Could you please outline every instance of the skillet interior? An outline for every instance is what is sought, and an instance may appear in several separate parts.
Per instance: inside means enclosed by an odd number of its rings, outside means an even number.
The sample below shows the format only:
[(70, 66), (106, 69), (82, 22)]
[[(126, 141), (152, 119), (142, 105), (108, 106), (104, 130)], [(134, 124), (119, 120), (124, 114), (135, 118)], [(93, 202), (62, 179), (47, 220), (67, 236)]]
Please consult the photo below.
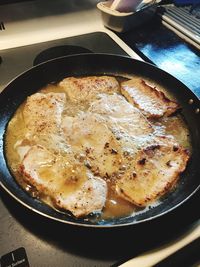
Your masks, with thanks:
[[(71, 224), (76, 224), (84, 226), (105, 227), (123, 226), (133, 224), (144, 223), (152, 219), (160, 216), (172, 210), (182, 204), (199, 189), (199, 183), (200, 169), (198, 165), (200, 158), (200, 114), (195, 112), (200, 106), (200, 102), (196, 96), (184, 85), (179, 81), (167, 73), (150, 64), (125, 57), (111, 55), (97, 54), (83, 54), (64, 57), (49, 61), (32, 68), (19, 76), (8, 85), (0, 96), (0, 114), (1, 118), (0, 127), (0, 169), (1, 175), (0, 180), (3, 188), (22, 204), (38, 213), (56, 220)], [(74, 218), (56, 211), (42, 203), (38, 200), (33, 198), (20, 187), (12, 176), (6, 163), (4, 147), (4, 137), (7, 125), (13, 114), (21, 103), (30, 95), (34, 93), (48, 83), (58, 81), (68, 76), (106, 75), (104, 74), (122, 76), (135, 74), (147, 77), (163, 86), (176, 97), (182, 108), (182, 113), (189, 127), (192, 141), (193, 153), (186, 170), (183, 174), (180, 180), (179, 185), (176, 190), (172, 192), (157, 206), (135, 216), (112, 220), (96, 222)], [(193, 103), (189, 104), (189, 99), (193, 99)]]

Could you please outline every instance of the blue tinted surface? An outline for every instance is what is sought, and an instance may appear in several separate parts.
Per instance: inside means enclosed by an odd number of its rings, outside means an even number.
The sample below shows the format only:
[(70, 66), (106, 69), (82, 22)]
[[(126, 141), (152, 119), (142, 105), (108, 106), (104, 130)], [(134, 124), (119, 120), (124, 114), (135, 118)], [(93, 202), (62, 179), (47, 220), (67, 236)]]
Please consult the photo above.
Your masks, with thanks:
[(200, 57), (190, 50), (183, 44), (177, 44), (173, 46), (166, 48), (159, 48), (154, 46), (150, 44), (146, 44), (141, 48), (141, 52), (143, 53), (154, 62), (157, 66), (175, 76), (185, 84), (189, 87), (193, 89), (197, 94), (200, 89)]
[(153, 20), (142, 26), (129, 32), (119, 34), (119, 37), (123, 39), (127, 44), (141, 56), (144, 60), (152, 62), (160, 68), (166, 71), (174, 76), (181, 81), (193, 91), (197, 95), (200, 97), (200, 51), (193, 46), (187, 43), (173, 32), (162, 25), (158, 19), (154, 18)]

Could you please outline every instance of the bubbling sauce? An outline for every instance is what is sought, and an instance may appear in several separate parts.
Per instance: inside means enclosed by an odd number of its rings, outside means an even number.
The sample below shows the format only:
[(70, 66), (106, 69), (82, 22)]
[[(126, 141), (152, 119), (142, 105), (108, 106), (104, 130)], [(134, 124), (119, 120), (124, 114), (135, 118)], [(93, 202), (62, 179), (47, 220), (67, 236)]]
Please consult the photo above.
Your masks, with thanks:
[[(8, 164), (14, 176), (19, 184), (28, 192), (34, 197), (40, 198), (43, 201), (54, 208), (56, 208), (52, 202), (50, 201), (48, 197), (41, 194), (33, 187), (25, 182), (19, 172), (20, 158), (15, 148), (17, 142), (18, 142), (24, 138), (26, 131), (23, 115), (24, 101), (19, 107), (12, 118), (8, 125), (5, 139), (6, 143), (6, 156)], [(154, 121), (152, 120), (151, 122), (155, 130), (160, 133), (167, 135), (172, 135), (178, 142), (182, 146), (190, 151), (191, 151), (191, 143), (188, 128), (181, 114), (180, 113), (169, 117), (162, 118), (158, 120)], [(138, 208), (129, 202), (119, 197), (112, 188), (114, 184), (107, 182), (108, 188), (108, 193), (105, 207), (100, 215), (100, 219), (109, 219), (121, 217), (129, 216), (133, 214), (139, 210)], [(80, 111), (86, 111), (88, 107), (88, 103), (83, 103), (79, 105), (70, 102), (66, 94), (66, 99), (67, 99), (65, 108), (62, 115), (75, 116)], [(53, 92), (60, 93), (67, 93), (57, 84), (49, 84), (42, 89), (38, 92), (47, 93)], [(40, 175), (47, 177), (47, 176), (52, 177), (52, 175), (49, 171), (47, 167), (43, 167), (40, 171)], [(163, 88), (159, 85), (159, 89), (161, 90), (169, 97), (173, 100), (174, 98), (168, 91)], [(116, 77), (119, 83), (120, 83), (128, 78), (122, 77)], [(31, 145), (28, 142), (27, 145)]]

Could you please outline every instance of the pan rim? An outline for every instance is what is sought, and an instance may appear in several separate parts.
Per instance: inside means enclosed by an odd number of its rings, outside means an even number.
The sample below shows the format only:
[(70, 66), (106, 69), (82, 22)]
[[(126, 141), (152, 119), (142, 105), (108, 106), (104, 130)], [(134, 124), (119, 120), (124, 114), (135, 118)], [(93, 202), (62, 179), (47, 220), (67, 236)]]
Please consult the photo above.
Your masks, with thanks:
[[(122, 227), (135, 226), (149, 222), (153, 221), (171, 212), (176, 209), (180, 206), (182, 205), (195, 194), (196, 194), (200, 187), (200, 185), (187, 197), (179, 203), (175, 205), (169, 209), (151, 217), (138, 221), (134, 221), (129, 223), (115, 224), (93, 224), (81, 223), (74, 221), (69, 221), (55, 217), (52, 216), (44, 213), (45, 212), (40, 211), (37, 209), (32, 207), (24, 202), (19, 198), (15, 196), (12, 192), (5, 187), (1, 181), (0, 180), (0, 184), (3, 189), (13, 198), (24, 207), (25, 207), (29, 210), (49, 219), (68, 225), (80, 226), (84, 228), (98, 228), (102, 229), (113, 228), (118, 228)], [(127, 217), (131, 219), (131, 216)], [(45, 202), (44, 205), (46, 205)]]

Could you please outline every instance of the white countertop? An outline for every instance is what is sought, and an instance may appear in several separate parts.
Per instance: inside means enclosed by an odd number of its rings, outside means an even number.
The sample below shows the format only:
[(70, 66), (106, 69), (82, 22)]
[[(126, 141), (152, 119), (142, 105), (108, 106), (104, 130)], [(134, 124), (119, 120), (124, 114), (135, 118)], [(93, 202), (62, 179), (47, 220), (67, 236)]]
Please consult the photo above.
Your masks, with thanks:
[(30, 44), (43, 42), (73, 36), (100, 31), (105, 32), (121, 46), (131, 57), (142, 60), (139, 56), (111, 31), (105, 28), (102, 22), (100, 13), (96, 6), (98, 1), (92, 0), (58, 0), (54, 1), (50, 0), (44, 0), (40, 1), (36, 0), (35, 1), (16, 3), (14, 4), (4, 5), (0, 7), (0, 20), (4, 22), (5, 30), (0, 32), (0, 51), (5, 49), (28, 45)]

